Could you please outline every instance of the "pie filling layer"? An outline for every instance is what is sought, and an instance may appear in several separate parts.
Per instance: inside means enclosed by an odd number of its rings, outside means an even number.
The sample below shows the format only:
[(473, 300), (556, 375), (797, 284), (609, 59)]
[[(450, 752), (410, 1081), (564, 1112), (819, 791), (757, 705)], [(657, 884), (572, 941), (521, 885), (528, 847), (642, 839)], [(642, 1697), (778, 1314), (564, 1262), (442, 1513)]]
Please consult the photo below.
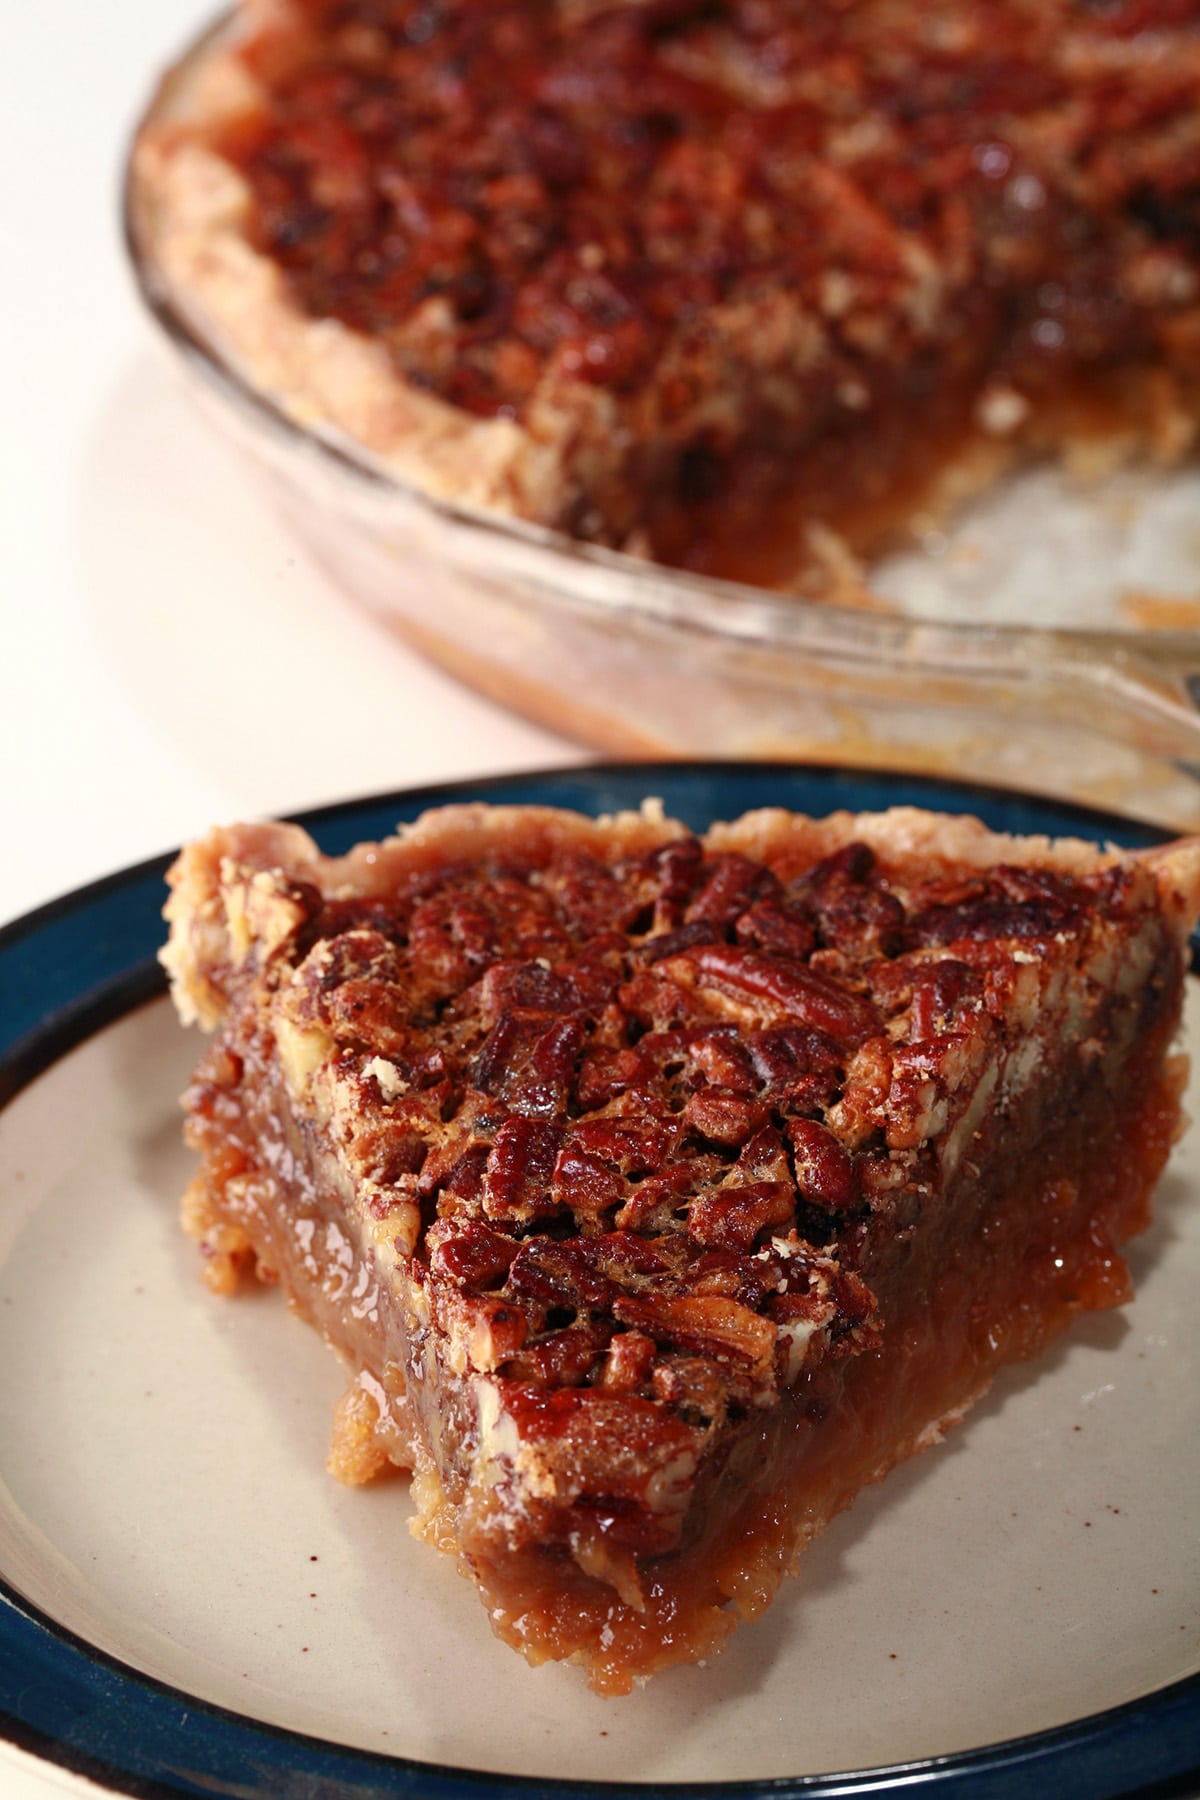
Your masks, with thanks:
[(581, 5), (566, 0), (247, 1), (232, 39), (209, 55), (189, 105), (145, 134), (139, 161), (166, 275), (261, 381), (306, 418), (343, 429), (425, 486), (710, 573), (773, 583), (794, 579), (809, 523), (827, 524), (867, 551), (929, 501), (947, 468), (1042, 452), (1116, 430), (1161, 457), (1185, 452), (1200, 413), (1200, 32), (1193, 7), (1170, 0), (1119, 3), (874, 0), (848, 7), (737, 0)]
[(759, 1613), (798, 1553), (869, 1482), (942, 1435), (1006, 1363), (1036, 1354), (1079, 1310), (1119, 1304), (1130, 1292), (1118, 1245), (1148, 1222), (1151, 1193), (1178, 1128), (1182, 1066), (1168, 1054), (1180, 1011), (1184, 937), (1200, 878), (1190, 845), (1141, 859), (993, 837), (978, 826), (907, 813), (815, 823), (764, 813), (696, 839), (651, 815), (596, 825), (564, 815), (464, 809), (429, 816), (401, 838), (329, 864), (292, 828), (240, 828), (187, 852), (176, 870), (169, 961), (182, 1011), (219, 1027), (188, 1094), (189, 1136), (203, 1160), (184, 1208), (215, 1288), (231, 1291), (243, 1267), (281, 1283), (354, 1371), (335, 1423), (331, 1468), (357, 1482), (391, 1464), (414, 1469), (418, 1535), (459, 1555), (500, 1635), (530, 1657), (580, 1660), (601, 1692), (716, 1650), (736, 1621)]

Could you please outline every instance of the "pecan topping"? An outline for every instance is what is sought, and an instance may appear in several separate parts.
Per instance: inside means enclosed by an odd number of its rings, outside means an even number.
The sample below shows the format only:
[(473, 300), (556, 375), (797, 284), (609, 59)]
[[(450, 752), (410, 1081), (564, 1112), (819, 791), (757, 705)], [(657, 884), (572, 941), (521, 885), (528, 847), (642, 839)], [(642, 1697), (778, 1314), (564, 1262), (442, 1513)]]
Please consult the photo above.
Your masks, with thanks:
[[(1030, 946), (1087, 929), (1097, 885), (1032, 870), (962, 871), (904, 894), (861, 843), (786, 875), (740, 854), (713, 854), (688, 837), (611, 867), (573, 853), (534, 867), (457, 868), (424, 877), (392, 905), (306, 900), (310, 912), (272, 963), (286, 1029), (279, 1056), (317, 1108), (326, 1061), (372, 1095), (356, 1141), (375, 1219), (423, 1217), (415, 1260), (431, 1312), (464, 1367), (498, 1385), (519, 1429), (521, 1468), (560, 1498), (581, 1567), (603, 1559), (595, 1521), (607, 1507), (631, 1543), (669, 1545), (669, 1516), (711, 1430), (770, 1404), (822, 1358), (855, 1354), (877, 1341), (876, 1301), (856, 1271), (870, 1220), (914, 1204), (970, 1082), (1001, 1041), (1005, 1007), (1027, 1005), (1037, 986)], [(585, 1444), (603, 1429), (655, 1450), (629, 1462), (629, 1486), (595, 1490)], [(195, 1106), (219, 1107), (239, 1065), (214, 1057)], [(582, 1423), (584, 1451), (558, 1448), (565, 1418)], [(497, 1482), (511, 1479), (512, 1440), (499, 1438)]]
[[(1071, 1313), (1124, 1293), (1114, 1242), (1148, 1215), (1139, 1162), (1165, 1158), (1176, 1113), (1168, 1046), (1179, 1017), (1188, 920), (1200, 904), (1200, 846), (1186, 843), (1123, 862), (1074, 846), (1015, 845), (1033, 867), (989, 867), (1002, 842), (971, 822), (936, 822), (906, 809), (881, 819), (811, 821), (766, 810), (695, 840), (649, 812), (594, 824), (542, 809), (526, 815), (469, 806), (420, 823), (399, 839), (324, 861), (290, 828), (240, 828), (184, 856), (172, 900), (171, 971), (199, 1016), (221, 999), (220, 1038), (196, 1071), (187, 1133), (206, 1161), (184, 1204), (214, 1285), (226, 1290), (253, 1257), (363, 1370), (338, 1425), (337, 1472), (366, 1480), (388, 1459), (416, 1465), (421, 1528), (475, 1575), (496, 1622), (534, 1657), (581, 1653), (599, 1670), (653, 1670), (678, 1636), (707, 1654), (736, 1608), (757, 1606), (793, 1549), (862, 1483), (936, 1433), (992, 1368)], [(221, 960), (219, 989), (194, 962), (198, 932)], [(290, 881), (289, 860), (323, 885)]]
[(764, 900), (750, 908), (737, 919), (737, 941), (752, 948), (796, 959), (808, 958), (817, 943), (816, 931), (797, 909)]
[(731, 1245), (744, 1249), (749, 1249), (765, 1229), (790, 1222), (795, 1208), (795, 1190), (789, 1181), (751, 1183), (725, 1187), (699, 1196), (689, 1212), (689, 1233), (700, 1243), (707, 1246)]
[(614, 1314), (624, 1323), (637, 1326), (652, 1337), (702, 1353), (731, 1355), (761, 1370), (773, 1356), (776, 1334), (770, 1323), (745, 1305), (716, 1296), (684, 1297), (672, 1299), (649, 1298), (620, 1295), (613, 1301)]
[(481, 1049), (474, 1070), (474, 1082), (482, 1091), (500, 1096), (525, 1114), (554, 1118), (565, 1111), (574, 1071), (585, 1038), (582, 1022), (572, 1016), (547, 1023), (541, 1015), (526, 1015), (508, 1010), (500, 1016)]
[(515, 1112), (499, 1128), (488, 1156), (482, 1182), (482, 1205), (488, 1217), (495, 1220), (525, 1221), (557, 1210), (551, 1190), (551, 1180), (562, 1138), (561, 1128), (546, 1121)]
[(441, 1222), (432, 1226), (427, 1239), (431, 1269), (435, 1275), (447, 1276), (460, 1286), (482, 1293), (506, 1275), (520, 1248), (518, 1243), (475, 1220), (466, 1220), (453, 1227)]
[(804, 1200), (832, 1213), (849, 1212), (857, 1205), (861, 1192), (860, 1180), (852, 1157), (827, 1127), (810, 1118), (792, 1118), (787, 1124), (788, 1137), (794, 1152), (797, 1184)]
[(870, 1003), (799, 962), (722, 945), (690, 952), (685, 960), (693, 964), (700, 984), (765, 1004), (762, 1011), (822, 1030), (840, 1044), (853, 1048), (879, 1029), (879, 1020)]
[(976, 999), (981, 990), (981, 982), (976, 972), (963, 963), (947, 958), (926, 967), (913, 981), (910, 1023), (911, 1036), (916, 1040), (932, 1037), (949, 1029), (956, 1009)]
[[(1066, 356), (1101, 363), (1187, 320), (1192, 291), (1179, 282), (1195, 232), (1190, 9), (1176, 0), (1097, 6), (964, 3), (935, 13), (914, 5), (759, 9), (740, 0), (616, 6), (356, 0), (307, 2), (279, 45), (266, 18), (246, 56), (272, 88), (262, 116), (230, 126), (223, 148), (250, 182), (253, 240), (277, 262), (300, 306), (379, 338), (412, 382), (475, 414), (526, 417), (545, 377), (642, 400), (673, 424), (714, 357), (728, 356), (723, 315), (743, 312), (790, 348), (804, 321), (806, 355), (786, 358), (732, 336), (749, 381), (764, 367), (755, 388), (766, 449), (795, 442), (782, 414), (820, 420), (840, 368), (870, 385), (894, 382), (941, 314), (918, 283), (914, 263), (951, 311), (975, 326), (969, 366), (988, 348), (1019, 382), (1044, 383)], [(722, 472), (732, 425), (690, 431), (680, 489)], [(1125, 40), (1184, 50), (1121, 60)], [(1060, 282), (1065, 243), (1075, 247), (1072, 283)], [(790, 364), (817, 366), (799, 389)]]

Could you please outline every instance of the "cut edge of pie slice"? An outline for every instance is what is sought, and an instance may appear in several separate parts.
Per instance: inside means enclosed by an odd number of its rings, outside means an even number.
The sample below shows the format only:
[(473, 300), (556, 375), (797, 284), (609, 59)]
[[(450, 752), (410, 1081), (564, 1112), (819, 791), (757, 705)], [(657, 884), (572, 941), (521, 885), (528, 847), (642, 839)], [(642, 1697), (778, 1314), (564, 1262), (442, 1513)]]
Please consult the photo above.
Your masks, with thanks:
[(180, 1015), (215, 1032), (186, 1097), (188, 1139), (202, 1159), (183, 1206), (213, 1289), (230, 1293), (245, 1270), (276, 1281), (349, 1363), (351, 1385), (336, 1411), (330, 1470), (355, 1484), (393, 1465), (413, 1471), (414, 1533), (459, 1558), (499, 1635), (529, 1658), (579, 1661), (601, 1693), (717, 1650), (738, 1619), (759, 1614), (802, 1549), (870, 1482), (943, 1435), (1006, 1363), (1037, 1354), (1079, 1311), (1122, 1303), (1131, 1291), (1119, 1244), (1149, 1223), (1152, 1194), (1180, 1125), (1185, 1063), (1175, 1052), (1189, 929), (1200, 908), (1200, 840), (1131, 855), (1070, 840), (1001, 837), (974, 820), (905, 810), (816, 820), (765, 810), (695, 836), (653, 807), (598, 820), (541, 808), (462, 806), (431, 812), (390, 840), (326, 859), (296, 826), (233, 826), (185, 850), (172, 871), (166, 962)]

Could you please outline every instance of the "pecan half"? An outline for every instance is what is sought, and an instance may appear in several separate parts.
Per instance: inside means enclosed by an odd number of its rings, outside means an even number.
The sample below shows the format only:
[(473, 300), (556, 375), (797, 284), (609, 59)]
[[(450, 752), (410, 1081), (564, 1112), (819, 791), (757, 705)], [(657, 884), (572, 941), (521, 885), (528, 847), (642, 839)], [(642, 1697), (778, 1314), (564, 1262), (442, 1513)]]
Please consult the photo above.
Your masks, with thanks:
[(801, 964), (732, 946), (711, 946), (698, 949), (675, 961), (692, 964), (697, 982), (763, 1007), (766, 1013), (781, 1020), (794, 1019), (800, 1023), (820, 1030), (840, 1044), (852, 1049), (879, 1030), (881, 1021), (869, 1001)]

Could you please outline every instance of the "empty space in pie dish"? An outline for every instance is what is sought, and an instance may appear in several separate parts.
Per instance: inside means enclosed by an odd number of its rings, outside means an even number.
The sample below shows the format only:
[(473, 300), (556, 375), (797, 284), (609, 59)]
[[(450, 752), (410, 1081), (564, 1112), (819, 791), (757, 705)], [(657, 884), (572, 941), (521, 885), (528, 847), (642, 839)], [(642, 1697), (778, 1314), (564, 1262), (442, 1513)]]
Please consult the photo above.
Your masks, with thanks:
[[(199, 268), (235, 291), (232, 315), (181, 276), (167, 247), (190, 237), (168, 225), (155, 146), (172, 151), (213, 94), (204, 75), (230, 48), (228, 24), (186, 51), (149, 108), (130, 163), (125, 220), (137, 281), (179, 369), (208, 415), (249, 454), (290, 525), (335, 580), (441, 667), (543, 727), (616, 754), (784, 757), (992, 777), (1193, 828), (1200, 813), (1191, 769), (1200, 763), (1200, 731), (1188, 678), (1199, 675), (1200, 547), (1194, 524), (1199, 478), (1194, 462), (1159, 467), (1185, 451), (1184, 424), (1137, 462), (1144, 432), (1123, 430), (1093, 407), (1065, 435), (1067, 467), (1041, 465), (990, 485), (1011, 463), (1012, 393), (988, 390), (985, 422), (920, 501), (899, 509), (914, 546), (868, 568), (846, 550), (854, 534), (824, 531), (815, 572), (805, 563), (806, 602), (645, 560), (637, 533), (592, 544), (516, 516), (486, 489), (490, 457), (472, 449), (456, 482), (443, 464), (465, 418), (472, 445), (479, 421), (448, 406), (402, 455), (340, 408), (317, 405), (296, 365), (269, 259), (247, 257), (238, 227), (218, 257), (198, 252)], [(351, 379), (333, 384), (362, 400), (370, 422), (381, 410), (379, 348), (324, 318), (301, 321), (300, 337), (327, 375), (347, 352)], [(245, 317), (238, 271), (270, 315)], [(910, 436), (916, 460), (929, 450), (920, 416)], [(1135, 414), (1153, 398), (1149, 381), (1134, 381)], [(768, 581), (757, 565), (737, 563), (743, 582)], [(258, 10), (277, 23), (290, 17), (284, 6)], [(209, 198), (227, 225), (221, 184)], [(607, 9), (566, 9), (585, 23)]]
[[(0, 1119), (0, 1408), (6, 1421), (0, 1479), (0, 1575), (53, 1620), (133, 1668), (250, 1718), (391, 1755), (528, 1776), (668, 1782), (800, 1775), (956, 1752), (1062, 1724), (1147, 1694), (1195, 1671), (1200, 1660), (1200, 1559), (1188, 1500), (1200, 1478), (1200, 1358), (1192, 1318), (1200, 1258), (1200, 1140), (1184, 1139), (1160, 1188), (1158, 1223), (1128, 1251), (1138, 1297), (1125, 1311), (1085, 1319), (1033, 1369), (1006, 1371), (960, 1431), (862, 1497), (812, 1548), (768, 1615), (708, 1666), (673, 1671), (624, 1700), (600, 1701), (570, 1667), (529, 1668), (488, 1634), (473, 1593), (451, 1564), (410, 1540), (404, 1481), (345, 1491), (322, 1471), (332, 1407), (344, 1384), (336, 1361), (270, 1290), (220, 1304), (203, 1287), (176, 1213), (192, 1160), (180, 1146), (177, 1101), (196, 1049), (159, 1001), (105, 1029), (26, 1088)], [(1200, 1055), (1200, 996), (1190, 983), (1186, 1039)]]

